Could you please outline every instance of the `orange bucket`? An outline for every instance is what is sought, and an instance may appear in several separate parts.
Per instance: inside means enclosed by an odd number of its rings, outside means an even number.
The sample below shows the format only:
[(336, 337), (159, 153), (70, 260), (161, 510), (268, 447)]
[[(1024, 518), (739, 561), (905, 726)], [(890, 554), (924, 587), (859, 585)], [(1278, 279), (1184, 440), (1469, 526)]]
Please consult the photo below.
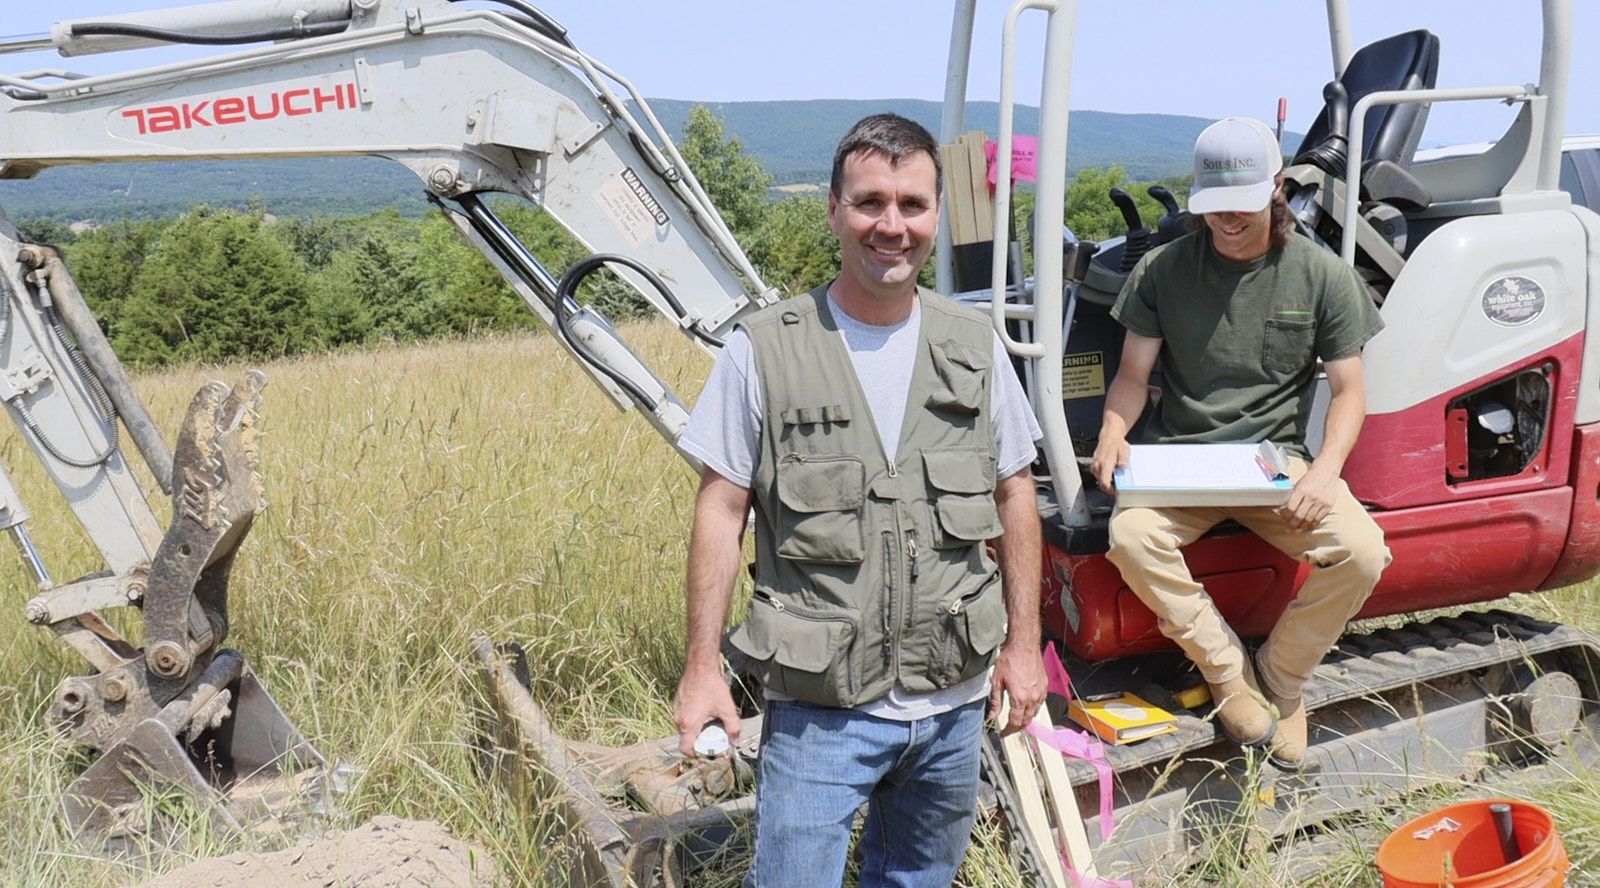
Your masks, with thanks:
[[(1565, 885), (1570, 863), (1549, 813), (1533, 804), (1508, 800), (1484, 800), (1456, 804), (1412, 820), (1391, 833), (1378, 848), (1377, 863), (1386, 888), (1542, 888)], [(1513, 837), (1521, 856), (1508, 863), (1489, 807), (1496, 802), (1510, 805)]]

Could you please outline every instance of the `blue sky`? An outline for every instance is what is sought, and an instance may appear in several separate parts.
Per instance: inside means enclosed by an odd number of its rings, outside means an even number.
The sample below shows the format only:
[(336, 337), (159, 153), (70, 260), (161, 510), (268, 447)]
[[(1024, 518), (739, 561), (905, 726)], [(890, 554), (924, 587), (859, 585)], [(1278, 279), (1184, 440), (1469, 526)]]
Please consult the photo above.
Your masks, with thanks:
[[(601, 0), (534, 0), (567, 28), (578, 45), (627, 77), (647, 96), (714, 101), (822, 98), (942, 98), (951, 8), (934, 0), (813, 0), (781, 3), (723, 0), (677, 0), (673, 2), (605, 2)], [(1140, 0), (1133, 2), (1081, 2), (1071, 88), (1074, 109), (1187, 114), (1206, 117), (1246, 114), (1272, 120), (1279, 95), (1289, 98), (1288, 128), (1304, 130), (1320, 105), (1321, 87), (1332, 72), (1322, 0)], [(1520, 84), (1538, 79), (1539, 0), (1349, 0), (1355, 46), (1411, 28), (1427, 27), (1442, 38), (1440, 87)], [(1600, 1), (1574, 0), (1574, 54), (1566, 132), (1597, 133), (1600, 127)], [(1496, 137), (1511, 116), (1505, 107), (1478, 102), (1434, 107), (1424, 139), (1425, 146)], [(52, 21), (169, 5), (155, 0), (60, 0), (9, 9), (0, 30), (12, 35), (46, 31)], [(1010, 3), (979, 0), (969, 97), (997, 99), (1001, 23)], [(115, 57), (60, 58), (38, 54), (0, 58), (0, 69), (9, 72), (48, 65), (95, 73), (172, 59), (172, 51), (152, 50)], [(1037, 102), (1043, 15), (1029, 12), (1023, 17), (1018, 101)]]

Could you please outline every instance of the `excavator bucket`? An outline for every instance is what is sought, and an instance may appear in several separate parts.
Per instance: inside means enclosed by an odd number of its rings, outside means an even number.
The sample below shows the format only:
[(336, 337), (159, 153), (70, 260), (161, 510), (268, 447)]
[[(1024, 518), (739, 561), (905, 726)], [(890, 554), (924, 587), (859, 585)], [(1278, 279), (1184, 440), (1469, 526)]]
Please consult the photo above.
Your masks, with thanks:
[[(322, 791), (319, 784), (327, 769), (323, 757), (304, 739), (234, 650), (221, 653), (212, 663), (237, 676), (220, 690), (204, 680), (197, 685), (208, 693), (184, 695), (157, 716), (141, 721), (69, 786), (63, 797), (63, 811), (70, 830), (83, 844), (115, 853), (134, 852), (140, 843), (168, 844), (185, 823), (158, 801), (174, 795), (187, 798), (206, 819), (213, 834), (261, 828), (315, 810)], [(190, 714), (209, 705), (217, 724), (198, 723)], [(192, 738), (170, 726), (175, 722), (202, 729)]]

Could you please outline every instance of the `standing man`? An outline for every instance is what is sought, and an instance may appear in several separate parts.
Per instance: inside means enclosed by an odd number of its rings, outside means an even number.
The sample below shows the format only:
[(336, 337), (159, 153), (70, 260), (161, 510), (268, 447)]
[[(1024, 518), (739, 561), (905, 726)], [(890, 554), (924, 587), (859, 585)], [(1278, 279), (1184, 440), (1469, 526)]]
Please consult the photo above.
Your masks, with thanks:
[[(1339, 477), (1366, 415), (1360, 348), (1383, 327), (1375, 306), (1353, 273), (1337, 256), (1296, 235), (1282, 190), (1280, 149), (1270, 129), (1254, 119), (1227, 118), (1208, 127), (1196, 141), (1190, 210), (1204, 220), (1194, 232), (1148, 254), (1131, 274), (1111, 312), (1128, 330), (1117, 376), (1111, 387), (1091, 470), (1102, 488), (1111, 491), (1114, 468), (1126, 465), (1130, 448), (1124, 436), (1145, 408), (1150, 372), (1159, 360), (1164, 382), (1162, 396), (1147, 425), (1145, 438), (1162, 443), (1274, 441), (1291, 453), (1292, 493), (1282, 508), (1117, 508), (1111, 517), (1109, 556), (1133, 591), (1156, 614), (1161, 630), (1184, 650), (1211, 686), (1220, 724), (1237, 743), (1269, 746), (1271, 760), (1282, 769), (1298, 769), (1305, 755), (1308, 733), (1301, 688), (1371, 592), (1391, 557), (1379, 529)], [(1239, 639), (1189, 572), (1180, 550), (1225, 518), (1235, 520), (1282, 551), (1313, 566), (1309, 577), (1256, 655), (1259, 677)], [(1319, 358), (1332, 394), (1319, 454), (1308, 466), (1304, 442)]]
[[(861, 886), (948, 887), (964, 854), (974, 817), (984, 710), (997, 717), (1002, 696), (1009, 697), (1008, 731), (1030, 722), (1045, 696), (1039, 626), (1040, 528), (1030, 467), (1039, 431), (1006, 356), (986, 318), (916, 285), (935, 242), (941, 181), (937, 144), (924, 128), (895, 114), (879, 114), (856, 123), (835, 151), (828, 204), (830, 227), (840, 242), (841, 270), (832, 284), (757, 312), (728, 339), (679, 444), (704, 462), (689, 550), (687, 655), (676, 703), (676, 721), (685, 755), (703, 726), (719, 720), (736, 741), (740, 718), (722, 674), (720, 650), (748, 511), (755, 504), (755, 591), (746, 620), (730, 635), (762, 682), (767, 697), (758, 778), (755, 852), (746, 887), (835, 886), (841, 883), (855, 812), (867, 803)], [(985, 548), (994, 538), (1004, 581)]]

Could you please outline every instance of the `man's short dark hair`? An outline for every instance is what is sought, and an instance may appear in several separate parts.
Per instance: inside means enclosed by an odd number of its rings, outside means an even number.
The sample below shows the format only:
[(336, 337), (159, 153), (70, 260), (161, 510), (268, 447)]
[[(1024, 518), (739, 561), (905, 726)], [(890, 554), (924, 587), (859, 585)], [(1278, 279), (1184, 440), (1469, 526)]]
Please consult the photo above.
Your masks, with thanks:
[(929, 131), (918, 123), (893, 113), (880, 113), (863, 118), (852, 127), (840, 141), (833, 160), (829, 192), (836, 198), (841, 196), (844, 163), (849, 156), (859, 153), (879, 154), (888, 158), (892, 165), (898, 165), (919, 152), (927, 154), (934, 164), (936, 176), (936, 196), (942, 192), (942, 165), (939, 158), (938, 143)]

